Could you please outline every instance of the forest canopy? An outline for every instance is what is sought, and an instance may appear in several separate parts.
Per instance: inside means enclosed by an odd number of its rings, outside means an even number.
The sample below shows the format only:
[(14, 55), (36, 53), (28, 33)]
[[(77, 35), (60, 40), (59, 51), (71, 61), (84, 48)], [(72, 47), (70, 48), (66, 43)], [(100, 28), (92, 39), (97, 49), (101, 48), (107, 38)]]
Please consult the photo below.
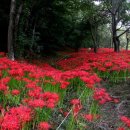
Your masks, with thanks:
[(1, 18), (0, 21), (0, 26), (3, 31), (0, 32), (1, 51), (5, 51), (8, 52), (9, 58), (16, 57), (23, 57), (30, 56), (30, 54), (34, 53), (42, 56), (43, 54), (48, 53), (59, 50), (62, 50), (70, 48), (78, 51), (81, 47), (88, 48), (94, 48), (95, 53), (99, 47), (107, 47), (111, 48), (114, 47), (114, 52), (119, 52), (120, 48), (124, 47), (128, 50), (130, 21), (130, 2), (127, 0), (69, 0), (63, 1), (65, 0), (39, 0), (35, 1), (23, 0), (14, 0), (8, 1), (1, 0), (0, 9)]

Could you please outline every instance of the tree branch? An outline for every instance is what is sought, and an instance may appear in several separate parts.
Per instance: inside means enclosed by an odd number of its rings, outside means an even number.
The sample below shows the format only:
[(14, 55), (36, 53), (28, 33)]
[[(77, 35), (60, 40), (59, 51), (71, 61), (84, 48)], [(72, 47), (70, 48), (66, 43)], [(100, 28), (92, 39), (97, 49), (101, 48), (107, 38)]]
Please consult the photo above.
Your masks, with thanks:
[(113, 15), (115, 15), (109, 8), (107, 4), (107, 1), (104, 1), (106, 5), (107, 10)]
[(118, 38), (128, 31), (130, 28), (130, 27), (128, 28), (122, 33), (118, 36), (117, 35)]
[(122, 27), (122, 23), (121, 26), (117, 29), (115, 30), (117, 31), (121, 29)]

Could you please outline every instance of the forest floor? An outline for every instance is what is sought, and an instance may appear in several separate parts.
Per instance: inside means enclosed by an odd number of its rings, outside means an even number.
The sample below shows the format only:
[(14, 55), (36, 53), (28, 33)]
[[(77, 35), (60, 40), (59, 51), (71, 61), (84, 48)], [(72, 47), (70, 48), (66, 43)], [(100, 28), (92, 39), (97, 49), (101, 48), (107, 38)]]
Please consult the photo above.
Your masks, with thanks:
[(102, 84), (101, 85), (106, 88), (107, 88), (108, 91), (111, 96), (120, 100), (119, 101), (117, 104), (112, 104), (114, 103), (109, 102), (103, 105), (101, 110), (102, 120), (100, 122), (98, 127), (102, 130), (114, 130), (120, 125), (119, 122), (119, 117), (124, 115), (129, 117), (130, 115), (130, 80), (125, 81), (127, 82), (114, 83), (114, 84), (107, 82), (109, 81), (102, 82)]

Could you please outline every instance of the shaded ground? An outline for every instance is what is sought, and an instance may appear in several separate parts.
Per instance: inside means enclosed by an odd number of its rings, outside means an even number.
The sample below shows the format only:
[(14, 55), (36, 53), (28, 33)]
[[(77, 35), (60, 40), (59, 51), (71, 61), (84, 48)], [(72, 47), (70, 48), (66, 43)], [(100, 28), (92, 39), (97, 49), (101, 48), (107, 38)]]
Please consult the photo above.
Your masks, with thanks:
[(125, 82), (124, 82), (116, 84), (111, 84), (108, 82), (104, 82), (102, 85), (108, 88), (109, 87), (108, 91), (111, 96), (112, 94), (112, 97), (120, 99), (119, 100), (119, 102), (115, 104), (113, 103), (107, 103), (104, 105), (103, 106), (101, 110), (102, 120), (101, 118), (99, 125), (98, 123), (98, 128), (99, 126), (100, 130), (116, 130), (117, 127), (122, 125), (119, 118), (120, 118), (120, 116), (124, 115), (128, 117), (130, 117), (130, 81), (128, 80)]

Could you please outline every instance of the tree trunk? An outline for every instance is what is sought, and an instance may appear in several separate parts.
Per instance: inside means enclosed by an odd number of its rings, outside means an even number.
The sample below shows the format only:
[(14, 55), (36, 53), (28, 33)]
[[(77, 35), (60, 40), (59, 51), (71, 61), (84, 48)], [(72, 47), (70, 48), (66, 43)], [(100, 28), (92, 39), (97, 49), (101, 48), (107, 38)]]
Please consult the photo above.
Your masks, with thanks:
[(11, 0), (10, 14), (9, 24), (8, 31), (8, 55), (9, 59), (14, 60), (14, 50), (13, 46), (14, 38), (13, 34), (14, 26), (14, 17), (16, 4), (16, 0)]
[(127, 40), (126, 46), (126, 50), (128, 50), (129, 41), (128, 37), (126, 40)]
[(127, 30), (126, 35), (126, 50), (128, 50), (129, 42), (129, 36), (128, 38), (129, 34)]
[(18, 9), (17, 15), (16, 16), (15, 21), (14, 34), (14, 52), (16, 52), (17, 48), (17, 37), (18, 27), (20, 16), (22, 11), (23, 5), (23, 1), (22, 1)]
[(117, 24), (116, 19), (116, 14), (112, 14), (112, 38), (114, 46), (114, 50), (115, 52), (119, 52), (120, 51), (119, 47), (120, 45), (120, 41), (118, 35), (117, 37), (117, 32), (116, 28)]
[(92, 25), (91, 27), (91, 34), (93, 42), (93, 48), (95, 53), (97, 53), (97, 44), (96, 31), (97, 31), (95, 27), (94, 28), (94, 34), (93, 32)]
[(120, 48), (120, 43), (119, 36), (117, 36), (117, 25), (119, 21), (119, 9), (120, 5), (122, 2), (123, 1), (116, 0), (112, 0), (111, 2), (112, 6), (112, 10), (110, 10), (112, 17), (112, 38), (114, 46), (114, 50), (115, 52), (119, 52), (120, 50), (120, 49), (119, 46)]

